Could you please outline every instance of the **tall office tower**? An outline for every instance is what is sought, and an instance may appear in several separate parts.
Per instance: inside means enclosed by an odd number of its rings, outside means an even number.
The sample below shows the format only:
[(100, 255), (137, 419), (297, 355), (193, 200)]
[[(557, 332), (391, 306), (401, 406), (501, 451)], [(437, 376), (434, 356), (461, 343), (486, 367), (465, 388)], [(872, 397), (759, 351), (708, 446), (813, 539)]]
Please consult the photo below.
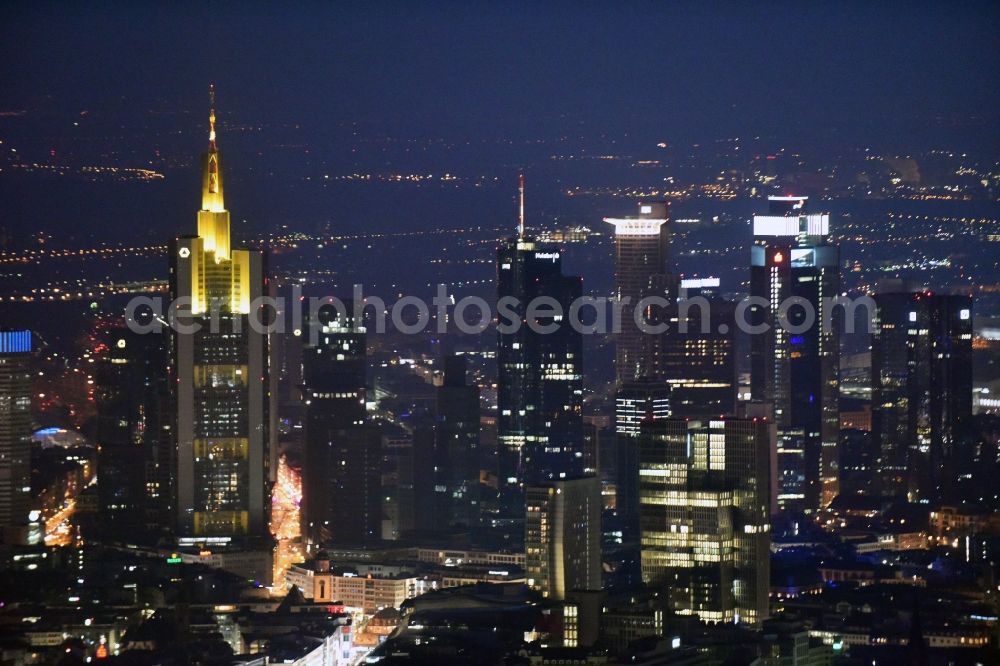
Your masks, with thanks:
[(681, 280), (678, 301), (666, 310), (665, 314), (669, 329), (663, 334), (654, 336), (655, 350), (653, 356), (654, 374), (671, 387), (671, 414), (676, 417), (709, 418), (735, 414), (738, 391), (735, 303), (724, 299), (717, 293), (719, 278)]
[[(331, 515), (345, 499), (337, 494), (338, 485), (330, 483), (339, 477), (330, 475), (333, 467), (342, 466), (340, 457), (344, 450), (335, 439), (336, 434), (365, 425), (366, 415), (367, 336), (363, 324), (354, 320), (352, 305), (348, 304), (340, 311), (330, 304), (308, 313), (303, 354), (304, 449), (303, 453), (302, 508), (303, 534), (314, 544), (323, 544), (340, 538), (336, 533), (338, 526), (331, 521)], [(358, 455), (365, 456), (367, 452), (364, 446)]]
[(772, 405), (777, 429), (778, 504), (783, 510), (814, 511), (829, 504), (838, 493), (837, 465), (839, 378), (839, 338), (841, 307), (830, 311), (830, 300), (840, 296), (839, 246), (827, 242), (829, 215), (806, 213), (807, 197), (769, 197), (769, 215), (755, 215), (753, 225), (755, 242), (751, 254), (751, 295), (769, 305), (751, 304), (750, 324), (767, 326), (764, 333), (751, 334), (751, 399)]
[(766, 419), (723, 419), (700, 421), (673, 418), (646, 421), (641, 425), (640, 492), (641, 514), (641, 566), (644, 583), (665, 588), (672, 609), (679, 614), (696, 615), (704, 622), (742, 622), (756, 627), (767, 616), (769, 587), (770, 509), (769, 425)]
[(582, 477), (575, 479), (566, 479), (528, 487), (526, 493), (525, 540), (525, 569), (528, 585), (549, 599), (563, 600), (569, 592), (576, 590), (601, 590), (601, 505), (600, 482), (597, 477)]
[(672, 300), (673, 294), (665, 280), (668, 269), (669, 238), (667, 203), (639, 203), (639, 216), (623, 218), (604, 218), (615, 227), (615, 264), (616, 298), (630, 300), (622, 309), (621, 331), (616, 335), (616, 379), (619, 384), (640, 378), (654, 376), (649, 352), (644, 343), (644, 335), (636, 324), (634, 317), (635, 308), (644, 297), (655, 295), (665, 296)]
[(32, 432), (31, 402), (32, 356), (32, 333), (25, 330), (0, 330), (0, 526), (3, 530), (3, 542), (8, 543), (23, 543), (27, 542), (30, 505), (31, 468), (30, 455), (30, 440)]
[(671, 388), (664, 383), (651, 379), (644, 379), (620, 384), (616, 397), (615, 420), (615, 480), (616, 512), (621, 518), (623, 541), (630, 542), (639, 538), (639, 466), (640, 454), (639, 437), (641, 424), (646, 421), (671, 417)]
[(435, 458), (437, 466), (436, 491), (443, 496), (443, 502), (439, 503), (438, 521), (445, 516), (449, 524), (471, 526), (479, 524), (480, 508), (480, 475), (481, 463), (479, 446), (480, 432), (480, 395), (479, 386), (467, 384), (465, 357), (456, 355), (445, 356), (443, 384), (437, 389), (436, 429), (437, 451)]
[(894, 290), (881, 290), (876, 294), (877, 320), (872, 341), (872, 439), (881, 472), (881, 493), (886, 496), (909, 496), (911, 501), (939, 499), (946, 470), (953, 469), (961, 439), (972, 416), (972, 297), (898, 288)]
[[(498, 332), (498, 461), (500, 486), (507, 491), (517, 489), (524, 484), (557, 478), (578, 476), (583, 464), (582, 439), (582, 335), (568, 324), (570, 304), (582, 294), (582, 278), (563, 276), (560, 249), (556, 246), (543, 244), (524, 233), (522, 180), (522, 214), (518, 235), (503, 242), (497, 252), (498, 288), (498, 307), (501, 327), (513, 320), (520, 323), (515, 332)], [(564, 315), (557, 319), (547, 306), (539, 310), (535, 330), (526, 322), (529, 305), (543, 297), (552, 299), (560, 305)]]
[(209, 147), (203, 161), (202, 204), (198, 216), (198, 235), (175, 238), (171, 245), (171, 296), (178, 300), (177, 321), (197, 329), (179, 328), (173, 339), (175, 383), (178, 534), (184, 537), (267, 537), (269, 524), (271, 458), (273, 433), (270, 425), (275, 396), (269, 358), (269, 336), (261, 326), (251, 326), (251, 320), (259, 320), (260, 311), (251, 311), (254, 300), (264, 294), (267, 281), (263, 252), (230, 248), (230, 216), (224, 205), (221, 155), (217, 147), (213, 90), (210, 116)]
[(100, 526), (113, 536), (138, 538), (144, 535), (154, 539), (171, 526), (173, 513), (171, 472), (173, 455), (169, 373), (170, 346), (167, 334), (153, 332), (142, 334), (123, 328), (116, 328), (103, 333), (102, 353), (97, 354), (94, 376), (94, 396), (97, 409), (96, 441), (99, 446), (97, 470)]

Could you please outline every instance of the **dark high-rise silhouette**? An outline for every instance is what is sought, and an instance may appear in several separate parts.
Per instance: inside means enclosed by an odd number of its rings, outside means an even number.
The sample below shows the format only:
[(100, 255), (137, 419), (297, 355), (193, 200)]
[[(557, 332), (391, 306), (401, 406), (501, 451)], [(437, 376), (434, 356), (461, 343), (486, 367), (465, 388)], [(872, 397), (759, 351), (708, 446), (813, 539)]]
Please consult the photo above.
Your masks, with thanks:
[(872, 342), (872, 441), (878, 460), (882, 495), (908, 497), (913, 501), (938, 499), (948, 471), (954, 472), (963, 436), (972, 416), (972, 296), (934, 293), (901, 287), (880, 289), (876, 296), (877, 320)]
[(478, 524), (480, 512), (480, 477), (481, 463), (479, 443), (480, 437), (480, 394), (478, 386), (467, 383), (465, 357), (456, 355), (445, 356), (443, 384), (437, 389), (436, 430), (436, 491), (441, 497), (437, 520), (446, 519), (449, 524), (470, 526)]
[(94, 376), (94, 396), (98, 414), (95, 436), (100, 445), (97, 465), (100, 527), (113, 537), (136, 538), (144, 534), (152, 537), (171, 525), (172, 491), (171, 469), (172, 449), (168, 371), (170, 342), (165, 334), (152, 332), (141, 335), (123, 328), (109, 330), (103, 337), (103, 351), (97, 355)]
[[(523, 219), (521, 235), (505, 240), (497, 250), (499, 328), (498, 333), (498, 440), (499, 480), (502, 488), (519, 488), (523, 483), (578, 475), (583, 466), (582, 433), (582, 335), (568, 324), (570, 305), (582, 292), (581, 278), (562, 275), (562, 254), (557, 246), (545, 244), (523, 234)], [(557, 303), (562, 310), (562, 316), (556, 317), (548, 305), (535, 312), (535, 330), (528, 321), (529, 307), (533, 302), (541, 305)], [(515, 330), (502, 330), (510, 323)]]
[(352, 517), (350, 526), (340, 526), (332, 517), (343, 505), (354, 506), (361, 498), (349, 495), (343, 480), (349, 466), (353, 473), (360, 473), (369, 454), (369, 442), (361, 435), (348, 437), (345, 433), (364, 426), (366, 410), (366, 332), (362, 324), (354, 320), (352, 308), (348, 304), (340, 312), (332, 304), (320, 307), (318, 311), (308, 313), (307, 338), (303, 353), (303, 393), (305, 408), (305, 440), (302, 482), (303, 532), (312, 543), (319, 544), (347, 537), (347, 542), (354, 543), (361, 541), (366, 528), (356, 526)]

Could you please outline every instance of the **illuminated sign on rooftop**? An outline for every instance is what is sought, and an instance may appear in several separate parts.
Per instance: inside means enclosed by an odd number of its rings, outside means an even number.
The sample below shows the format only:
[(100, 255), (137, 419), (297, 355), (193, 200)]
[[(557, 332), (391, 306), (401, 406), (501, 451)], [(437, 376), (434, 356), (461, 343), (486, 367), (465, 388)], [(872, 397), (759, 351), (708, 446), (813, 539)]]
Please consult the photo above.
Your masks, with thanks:
[(24, 330), (22, 331), (0, 331), (0, 353), (30, 353), (32, 349), (31, 331)]

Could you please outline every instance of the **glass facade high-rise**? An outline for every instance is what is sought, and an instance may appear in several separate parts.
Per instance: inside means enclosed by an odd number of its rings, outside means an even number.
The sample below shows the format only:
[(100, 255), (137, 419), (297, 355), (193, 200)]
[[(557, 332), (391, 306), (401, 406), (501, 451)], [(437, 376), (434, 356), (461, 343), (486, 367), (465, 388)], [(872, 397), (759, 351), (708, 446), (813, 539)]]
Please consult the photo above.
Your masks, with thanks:
[(671, 297), (672, 292), (665, 278), (668, 271), (669, 237), (667, 204), (663, 202), (639, 202), (639, 216), (622, 218), (605, 218), (605, 222), (614, 226), (615, 260), (615, 294), (617, 299), (629, 301), (622, 307), (621, 330), (616, 335), (616, 379), (619, 384), (654, 375), (649, 345), (634, 318), (635, 309), (643, 298), (655, 295)]
[(664, 383), (650, 378), (623, 383), (618, 388), (615, 405), (615, 458), (614, 463), (615, 477), (616, 512), (621, 518), (623, 540), (627, 542), (637, 540), (639, 535), (639, 488), (640, 430), (643, 422), (671, 417), (671, 388)]
[(30, 441), (32, 432), (31, 397), (33, 337), (29, 330), (0, 330), (0, 527), (3, 531), (4, 542), (25, 542), (28, 532), (27, 528), (31, 503), (31, 445)]
[(114, 328), (104, 334), (94, 373), (94, 397), (98, 412), (95, 437), (98, 444), (98, 492), (101, 529), (138, 538), (144, 534), (153, 539), (171, 526), (173, 484), (171, 476), (173, 451), (172, 424), (170, 420), (169, 339), (164, 333), (137, 333), (124, 328)]
[(216, 140), (214, 91), (210, 115), (209, 148), (203, 159), (202, 204), (198, 214), (198, 235), (175, 238), (170, 247), (171, 269), (170, 279), (171, 295), (177, 304), (175, 333), (172, 340), (175, 372), (177, 520), (179, 537), (268, 537), (271, 477), (276, 467), (272, 458), (278, 448), (272, 445), (271, 415), (275, 401), (269, 335), (261, 326), (251, 326), (252, 303), (266, 292), (267, 278), (264, 252), (253, 250), (233, 250), (230, 238), (230, 215), (224, 204), (222, 163)]
[(972, 297), (968, 295), (934, 293), (926, 289), (883, 288), (876, 293), (877, 319), (872, 342), (872, 441), (877, 457), (881, 495), (889, 497), (906, 497), (913, 501), (939, 501), (950, 478), (958, 473), (955, 464), (960, 457), (963, 436), (972, 418), (973, 367), (972, 358)]
[(837, 454), (839, 427), (839, 325), (837, 312), (827, 312), (831, 301), (840, 295), (839, 246), (828, 242), (829, 216), (824, 213), (807, 213), (807, 197), (769, 197), (769, 214), (753, 216), (754, 245), (751, 250), (751, 291), (750, 324), (767, 327), (764, 332), (751, 333), (751, 399), (771, 406), (777, 429), (778, 506), (790, 511), (815, 511), (828, 505), (838, 493)]
[(664, 590), (670, 609), (681, 615), (695, 615), (703, 622), (741, 622), (755, 627), (768, 615), (770, 525), (769, 521), (770, 443), (768, 420), (731, 418), (702, 421), (672, 418), (644, 421), (641, 432), (639, 479), (642, 575), (644, 583)]
[[(583, 468), (582, 431), (582, 335), (568, 324), (568, 315), (572, 302), (582, 295), (581, 278), (562, 275), (562, 253), (557, 246), (543, 244), (524, 236), (505, 240), (497, 250), (498, 306), (502, 326), (510, 317), (521, 323), (516, 332), (498, 332), (497, 366), (498, 440), (499, 478), (501, 487), (515, 488), (527, 483), (579, 475)], [(536, 331), (526, 321), (530, 302), (544, 298), (553, 300), (562, 307), (563, 316), (557, 319), (548, 308), (538, 311)]]

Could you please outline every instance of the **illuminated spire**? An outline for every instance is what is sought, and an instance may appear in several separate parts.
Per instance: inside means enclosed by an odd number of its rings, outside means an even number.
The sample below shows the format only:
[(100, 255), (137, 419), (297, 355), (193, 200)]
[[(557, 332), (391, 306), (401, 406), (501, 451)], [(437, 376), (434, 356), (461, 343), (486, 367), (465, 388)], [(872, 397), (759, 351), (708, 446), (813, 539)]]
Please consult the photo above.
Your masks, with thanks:
[(525, 180), (523, 172), (519, 176), (519, 217), (518, 230), (519, 238), (523, 238), (525, 231), (525, 207), (524, 203), (525, 185)]
[(203, 168), (203, 197), (202, 210), (220, 212), (225, 210), (224, 202), (221, 163), (221, 157), (217, 147), (216, 136), (215, 90), (214, 85), (210, 85), (209, 94), (210, 109), (209, 114), (209, 146)]
[(216, 135), (215, 124), (216, 120), (215, 109), (215, 91), (214, 84), (210, 84), (209, 97), (210, 102), (209, 127), (209, 148), (210, 152), (217, 152), (216, 141)]

